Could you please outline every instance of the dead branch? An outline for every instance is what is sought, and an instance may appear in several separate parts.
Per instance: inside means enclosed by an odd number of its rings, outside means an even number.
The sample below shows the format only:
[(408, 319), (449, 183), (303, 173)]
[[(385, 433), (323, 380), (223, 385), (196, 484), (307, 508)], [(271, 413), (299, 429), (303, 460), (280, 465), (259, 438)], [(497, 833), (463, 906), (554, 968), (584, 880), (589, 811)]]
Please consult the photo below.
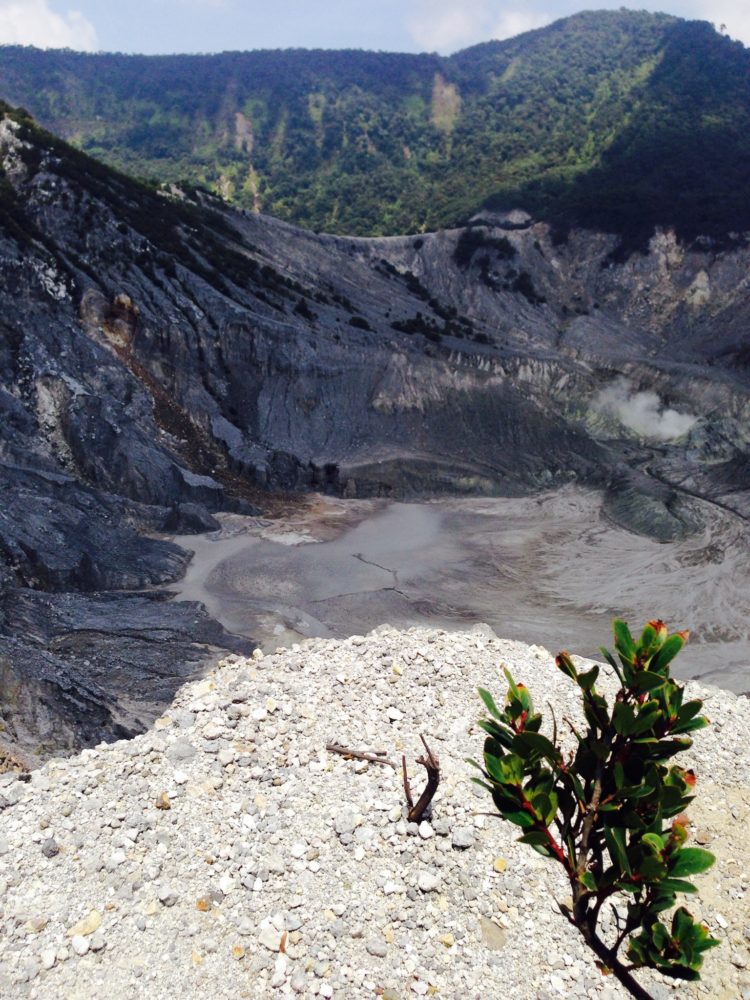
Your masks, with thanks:
[(406, 756), (402, 754), (402, 764), (403, 784), (405, 797), (410, 813), (413, 808), (414, 804), (409, 782), (406, 761)]
[(425, 748), (426, 754), (417, 758), (417, 763), (425, 767), (427, 774), (427, 785), (415, 806), (409, 784), (405, 757), (402, 757), (402, 764), (405, 796), (409, 810), (407, 818), (409, 822), (419, 823), (435, 795), (439, 784), (440, 776), (440, 768), (438, 756), (433, 754), (428, 745), (424, 736), (420, 734), (420, 738)]
[(339, 754), (348, 759), (359, 759), (391, 767), (397, 770), (397, 765), (387, 757), (387, 751), (379, 751), (371, 752), (354, 750), (335, 743), (327, 743), (326, 750), (330, 752)]

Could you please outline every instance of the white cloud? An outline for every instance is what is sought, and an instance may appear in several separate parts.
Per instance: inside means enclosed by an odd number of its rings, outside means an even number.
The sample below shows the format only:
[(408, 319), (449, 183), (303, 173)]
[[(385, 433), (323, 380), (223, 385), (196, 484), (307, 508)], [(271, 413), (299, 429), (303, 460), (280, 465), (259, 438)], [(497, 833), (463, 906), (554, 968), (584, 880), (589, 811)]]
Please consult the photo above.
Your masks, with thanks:
[(552, 17), (544, 13), (537, 14), (525, 11), (508, 11), (499, 18), (492, 29), (489, 37), (500, 40), (513, 37), (528, 31), (542, 27), (551, 22)]
[(420, 10), (418, 14), (410, 18), (407, 25), (416, 43), (428, 51), (451, 51), (476, 40), (479, 18), (476, 8), (470, 11), (461, 6), (449, 6), (436, 10), (427, 8), (424, 4), (420, 4)]
[(0, 0), (0, 44), (10, 44), (31, 45), (42, 48), (70, 48), (83, 51), (92, 51), (98, 47), (95, 28), (79, 10), (69, 10), (61, 14), (51, 9), (47, 0)]
[(692, 10), (684, 15), (710, 21), (719, 29), (724, 26), (727, 34), (731, 37), (741, 41), (746, 45), (750, 45), (750, 7), (747, 0), (693, 0)]
[(416, 13), (407, 20), (407, 27), (416, 43), (424, 49), (429, 51), (450, 52), (476, 43), (493, 39), (505, 39), (551, 22), (552, 18), (545, 14), (538, 14), (515, 8), (505, 9), (505, 4), (496, 0), (475, 0), (470, 4), (453, 0), (419, 0)]

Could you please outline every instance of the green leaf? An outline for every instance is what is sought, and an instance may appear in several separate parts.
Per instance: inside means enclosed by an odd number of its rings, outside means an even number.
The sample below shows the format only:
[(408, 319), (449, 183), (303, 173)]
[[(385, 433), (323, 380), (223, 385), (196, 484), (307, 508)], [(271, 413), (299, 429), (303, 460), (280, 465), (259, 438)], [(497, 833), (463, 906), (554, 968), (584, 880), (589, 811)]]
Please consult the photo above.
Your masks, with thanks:
[(665, 684), (665, 678), (660, 674), (647, 670), (641, 670), (636, 673), (633, 686), (639, 691), (644, 692), (652, 691)]
[(559, 760), (560, 755), (555, 746), (546, 736), (535, 732), (524, 731), (518, 734), (514, 737), (512, 749), (516, 752), (525, 750), (529, 750), (537, 754), (543, 755), (553, 761)]
[(686, 880), (678, 878), (666, 877), (660, 884), (660, 890), (676, 893), (677, 892), (688, 894), (694, 894), (698, 892), (697, 887), (692, 883)]
[(665, 760), (674, 755), (682, 751), (687, 749), (692, 745), (692, 741), (688, 739), (658, 740), (652, 737), (647, 737), (633, 740), (633, 745), (642, 748), (641, 753), (647, 758), (653, 760)]
[(651, 934), (654, 945), (661, 951), (670, 943), (670, 934), (668, 930), (661, 922), (657, 921), (651, 928)]
[(584, 673), (579, 673), (577, 679), (579, 686), (584, 690), (591, 690), (593, 687), (599, 674), (599, 665), (594, 665), (590, 670)]
[(589, 871), (585, 871), (579, 878), (579, 881), (591, 892), (597, 892), (597, 885), (595, 877), (593, 873)]
[(637, 866), (637, 871), (645, 881), (656, 881), (661, 879), (667, 874), (667, 868), (665, 863), (659, 858), (653, 855), (651, 855), (642, 859)]
[(524, 773), (523, 761), (516, 754), (508, 754), (501, 758), (495, 756), (491, 753), (485, 753), (485, 763), (487, 771), (493, 779), (503, 785), (518, 787), (522, 784)]
[(529, 800), (540, 820), (548, 826), (556, 816), (557, 812), (557, 796), (555, 792), (548, 792), (543, 789), (530, 794)]
[(578, 674), (569, 656), (566, 652), (560, 652), (556, 658), (555, 662), (559, 669), (574, 681), (577, 681)]
[(518, 838), (518, 842), (526, 843), (543, 856), (549, 858), (555, 857), (554, 853), (551, 848), (547, 837), (539, 831), (531, 831)]
[(606, 761), (610, 754), (611, 750), (610, 744), (602, 740), (595, 740), (591, 742), (591, 752), (601, 761)]
[(650, 664), (650, 668), (655, 671), (662, 670), (672, 661), (685, 645), (685, 639), (683, 635), (677, 633), (668, 637), (658, 651), (653, 657)]
[(604, 827), (604, 833), (607, 846), (613, 863), (619, 872), (630, 875), (632, 871), (628, 858), (626, 844), (626, 831), (623, 827), (615, 826), (610, 826), (605, 820)]
[(571, 769), (567, 772), (567, 776), (573, 786), (575, 794), (580, 802), (585, 799), (585, 792), (583, 784), (579, 776)]
[(613, 721), (616, 732), (620, 735), (627, 736), (632, 734), (635, 721), (635, 713), (633, 707), (627, 702), (619, 701), (615, 703), (613, 714)]
[(520, 701), (521, 694), (518, 687), (515, 682), (507, 667), (503, 667), (503, 671), (509, 686), (510, 695)]
[(544, 821), (546, 816), (550, 812), (551, 804), (550, 799), (546, 792), (537, 792), (531, 796), (530, 801), (540, 820)]
[(642, 632), (637, 645), (640, 653), (647, 653), (657, 636), (656, 628), (649, 622), (644, 628)]
[(510, 747), (514, 735), (511, 730), (500, 728), (497, 722), (490, 720), (479, 720), (478, 726), (492, 737), (506, 749)]
[(676, 725), (671, 731), (676, 735), (696, 731), (709, 725), (708, 719), (704, 717), (700, 717), (684, 723)]
[(658, 855), (661, 855), (665, 847), (665, 843), (662, 837), (654, 833), (646, 833), (640, 838), (640, 842), (646, 845), (650, 850)]
[(636, 800), (648, 797), (653, 794), (655, 789), (649, 785), (644, 784), (639, 786), (630, 786), (623, 788), (620, 794), (623, 797), (632, 800)]
[(548, 794), (549, 803), (549, 807), (547, 812), (543, 818), (546, 825), (549, 826), (552, 822), (556, 815), (559, 807), (558, 796), (556, 792), (553, 791)]
[(515, 812), (519, 810), (519, 805), (518, 796), (509, 790), (509, 786), (494, 784), (492, 788), (492, 799), (498, 811), (504, 816), (509, 813)]
[(494, 791), (493, 786), (488, 783), (480, 778), (476, 777), (472, 777), (470, 780), (475, 784), (483, 788), (491, 793)]
[(636, 649), (634, 640), (626, 623), (623, 620), (617, 619), (613, 622), (613, 629), (615, 640), (615, 645), (618, 652), (627, 662), (633, 664), (636, 658)]
[(484, 754), (485, 769), (489, 776), (495, 781), (503, 785), (517, 786), (521, 784), (523, 772), (516, 762), (518, 759), (510, 755), (500, 756), (486, 750)]
[(494, 781), (500, 784), (506, 784), (505, 773), (501, 765), (501, 759), (489, 754), (485, 754), (484, 758), (485, 762), (485, 770), (489, 777)]
[(627, 955), (634, 966), (639, 967), (644, 966), (647, 961), (645, 951), (643, 947), (643, 943), (639, 937), (634, 937), (628, 942), (627, 951)]
[(694, 875), (705, 871), (715, 863), (716, 858), (712, 853), (701, 848), (693, 847), (680, 849), (672, 857), (669, 874), (674, 877)]
[(542, 720), (542, 716), (539, 714), (532, 714), (527, 716), (525, 721), (524, 732), (538, 732), (541, 726)]
[(593, 729), (599, 728), (603, 730), (609, 727), (609, 718), (606, 701), (602, 698), (592, 693), (587, 693), (583, 703), (583, 710), (587, 721)]
[(632, 686), (634, 678), (637, 672), (637, 670), (635, 666), (627, 661), (624, 657), (620, 656), (623, 672), (624, 682), (624, 686), (626, 689)]
[(517, 838), (517, 842), (528, 844), (532, 846), (537, 846), (542, 845), (549, 846), (549, 841), (547, 836), (542, 832), (537, 830), (533, 830)]
[(703, 702), (700, 700), (693, 700), (688, 702), (687, 702), (679, 709), (676, 721), (681, 724), (688, 721), (696, 716), (700, 712), (703, 707)]
[(624, 686), (624, 680), (623, 675), (615, 659), (606, 647), (603, 646), (598, 648), (610, 666), (614, 669), (617, 676), (622, 686)]
[(676, 898), (674, 892), (663, 891), (664, 879), (659, 884), (659, 892), (649, 907), (649, 912), (655, 914), (671, 909), (675, 902)]
[(647, 702), (636, 717), (631, 730), (631, 735), (639, 735), (653, 727), (654, 723), (663, 715), (662, 709), (655, 702)]
[(672, 925), (672, 936), (678, 940), (685, 940), (690, 936), (696, 926), (694, 919), (688, 910), (684, 907), (679, 907), (673, 916)]
[(488, 690), (479, 687), (478, 691), (479, 695), (490, 714), (500, 721), (503, 721), (503, 715), (497, 706), (492, 695)]
[(503, 817), (508, 821), (523, 828), (527, 828), (533, 826), (535, 823), (535, 819), (531, 814), (524, 810), (517, 810), (512, 812), (503, 812)]

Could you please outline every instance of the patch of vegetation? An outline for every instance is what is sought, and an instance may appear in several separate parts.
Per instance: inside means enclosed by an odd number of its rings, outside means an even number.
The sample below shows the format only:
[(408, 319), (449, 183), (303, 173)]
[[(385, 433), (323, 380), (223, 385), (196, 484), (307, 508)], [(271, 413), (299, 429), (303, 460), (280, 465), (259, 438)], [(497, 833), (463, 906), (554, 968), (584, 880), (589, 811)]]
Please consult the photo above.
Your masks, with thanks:
[(533, 305), (540, 305), (546, 303), (546, 298), (537, 293), (531, 277), (528, 272), (521, 270), (513, 281), (512, 290), (521, 294)]
[[(665, 15), (621, 10), (583, 13), (513, 39), (479, 45), (450, 57), (362, 52), (285, 51), (149, 57), (4, 47), (0, 71), (0, 93), (28, 107), (49, 129), (79, 142), (85, 151), (130, 174), (230, 191), (234, 202), (251, 209), (257, 197), (266, 211), (314, 230), (367, 235), (415, 232), (463, 223), (484, 204), (497, 212), (519, 207), (553, 222), (561, 239), (571, 226), (583, 225), (620, 233), (623, 253), (642, 243), (655, 225), (672, 225), (688, 240), (703, 234), (719, 240), (732, 230), (750, 229), (750, 52), (703, 22), (688, 22)], [(437, 73), (461, 102), (450, 131), (435, 126), (432, 103)]]
[(366, 318), (359, 315), (353, 315), (349, 320), (349, 325), (355, 328), (371, 332), (372, 328)]
[[(606, 648), (601, 651), (620, 683), (612, 706), (596, 687), (600, 666), (579, 672), (566, 652), (558, 654), (556, 665), (580, 690), (585, 727), (566, 720), (574, 736), (574, 750), (567, 755), (561, 748), (555, 717), (550, 737), (541, 732), (543, 717), (535, 712), (529, 691), (504, 669), (509, 686), (504, 707), (499, 709), (489, 691), (479, 690), (489, 716), (479, 723), (487, 734), (482, 765), (472, 762), (483, 774), (475, 781), (489, 792), (500, 817), (522, 828), (520, 841), (561, 866), (572, 891), (572, 904), (558, 903), (560, 911), (581, 934), (598, 959), (639, 1000), (652, 1000), (631, 973), (649, 967), (675, 979), (698, 980), (704, 952), (720, 943), (682, 907), (676, 908), (668, 925), (660, 916), (673, 908), (679, 895), (698, 891), (688, 878), (709, 868), (716, 860), (709, 851), (687, 845), (689, 823), (684, 811), (694, 797), (695, 773), (669, 762), (693, 743), (687, 735), (708, 725), (699, 700), (684, 701), (684, 688), (670, 677), (670, 665), (688, 638), (684, 631), (670, 635), (663, 621), (649, 622), (636, 642), (623, 620), (613, 623), (617, 660)], [(598, 926), (602, 907), (619, 894), (624, 894), (628, 905), (616, 912), (616, 929), (605, 941)], [(617, 957), (622, 946), (627, 943), (628, 966)]]
[(470, 266), (477, 252), (481, 250), (485, 253), (492, 251), (500, 260), (511, 260), (517, 253), (507, 237), (493, 237), (485, 229), (476, 227), (469, 227), (462, 232), (456, 244), (453, 254), (453, 260), (460, 269), (467, 270)]
[(434, 342), (438, 342), (441, 338), (441, 333), (434, 319), (417, 312), (415, 316), (410, 318), (395, 321), (391, 323), (392, 329), (409, 334), (419, 334)]
[(299, 316), (311, 322), (315, 321), (317, 318), (317, 314), (312, 311), (307, 301), (304, 297), (300, 297), (297, 302), (294, 308), (294, 314)]

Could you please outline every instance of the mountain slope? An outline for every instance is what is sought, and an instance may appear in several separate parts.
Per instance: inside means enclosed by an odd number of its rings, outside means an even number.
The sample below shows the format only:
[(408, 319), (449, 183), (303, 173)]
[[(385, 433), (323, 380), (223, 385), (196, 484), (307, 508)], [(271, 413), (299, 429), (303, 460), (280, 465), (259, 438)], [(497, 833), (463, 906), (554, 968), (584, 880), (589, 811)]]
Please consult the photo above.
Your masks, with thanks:
[(184, 571), (187, 555), (163, 535), (215, 529), (213, 513), (275, 511), (293, 502), (283, 491), (319, 490), (345, 496), (518, 495), (575, 481), (604, 490), (602, 516), (664, 541), (681, 538), (701, 525), (694, 495), (748, 518), (750, 249), (685, 248), (672, 233), (656, 232), (647, 251), (617, 262), (614, 237), (578, 231), (555, 243), (550, 227), (518, 214), (490, 216), (468, 229), (396, 238), (364, 239), (314, 235), (260, 214), (238, 212), (211, 196), (162, 195), (110, 169), (37, 127), (26, 114), (0, 107), (0, 710), (5, 737), (43, 753), (138, 730), (217, 649), (248, 649), (250, 642), (227, 634), (200, 607), (170, 603), (156, 590)]
[(6, 47), (0, 51), (0, 97), (28, 108), (44, 124), (106, 162), (140, 176), (200, 183), (247, 208), (256, 208), (315, 230), (372, 235), (430, 230), (464, 221), (487, 200), (496, 208), (522, 207), (559, 224), (605, 228), (642, 242), (656, 224), (674, 225), (689, 238), (750, 227), (750, 53), (704, 24), (644, 12), (602, 11), (581, 14), (507, 41), (482, 44), (448, 58), (361, 52), (283, 51), (159, 57), (78, 54)]

